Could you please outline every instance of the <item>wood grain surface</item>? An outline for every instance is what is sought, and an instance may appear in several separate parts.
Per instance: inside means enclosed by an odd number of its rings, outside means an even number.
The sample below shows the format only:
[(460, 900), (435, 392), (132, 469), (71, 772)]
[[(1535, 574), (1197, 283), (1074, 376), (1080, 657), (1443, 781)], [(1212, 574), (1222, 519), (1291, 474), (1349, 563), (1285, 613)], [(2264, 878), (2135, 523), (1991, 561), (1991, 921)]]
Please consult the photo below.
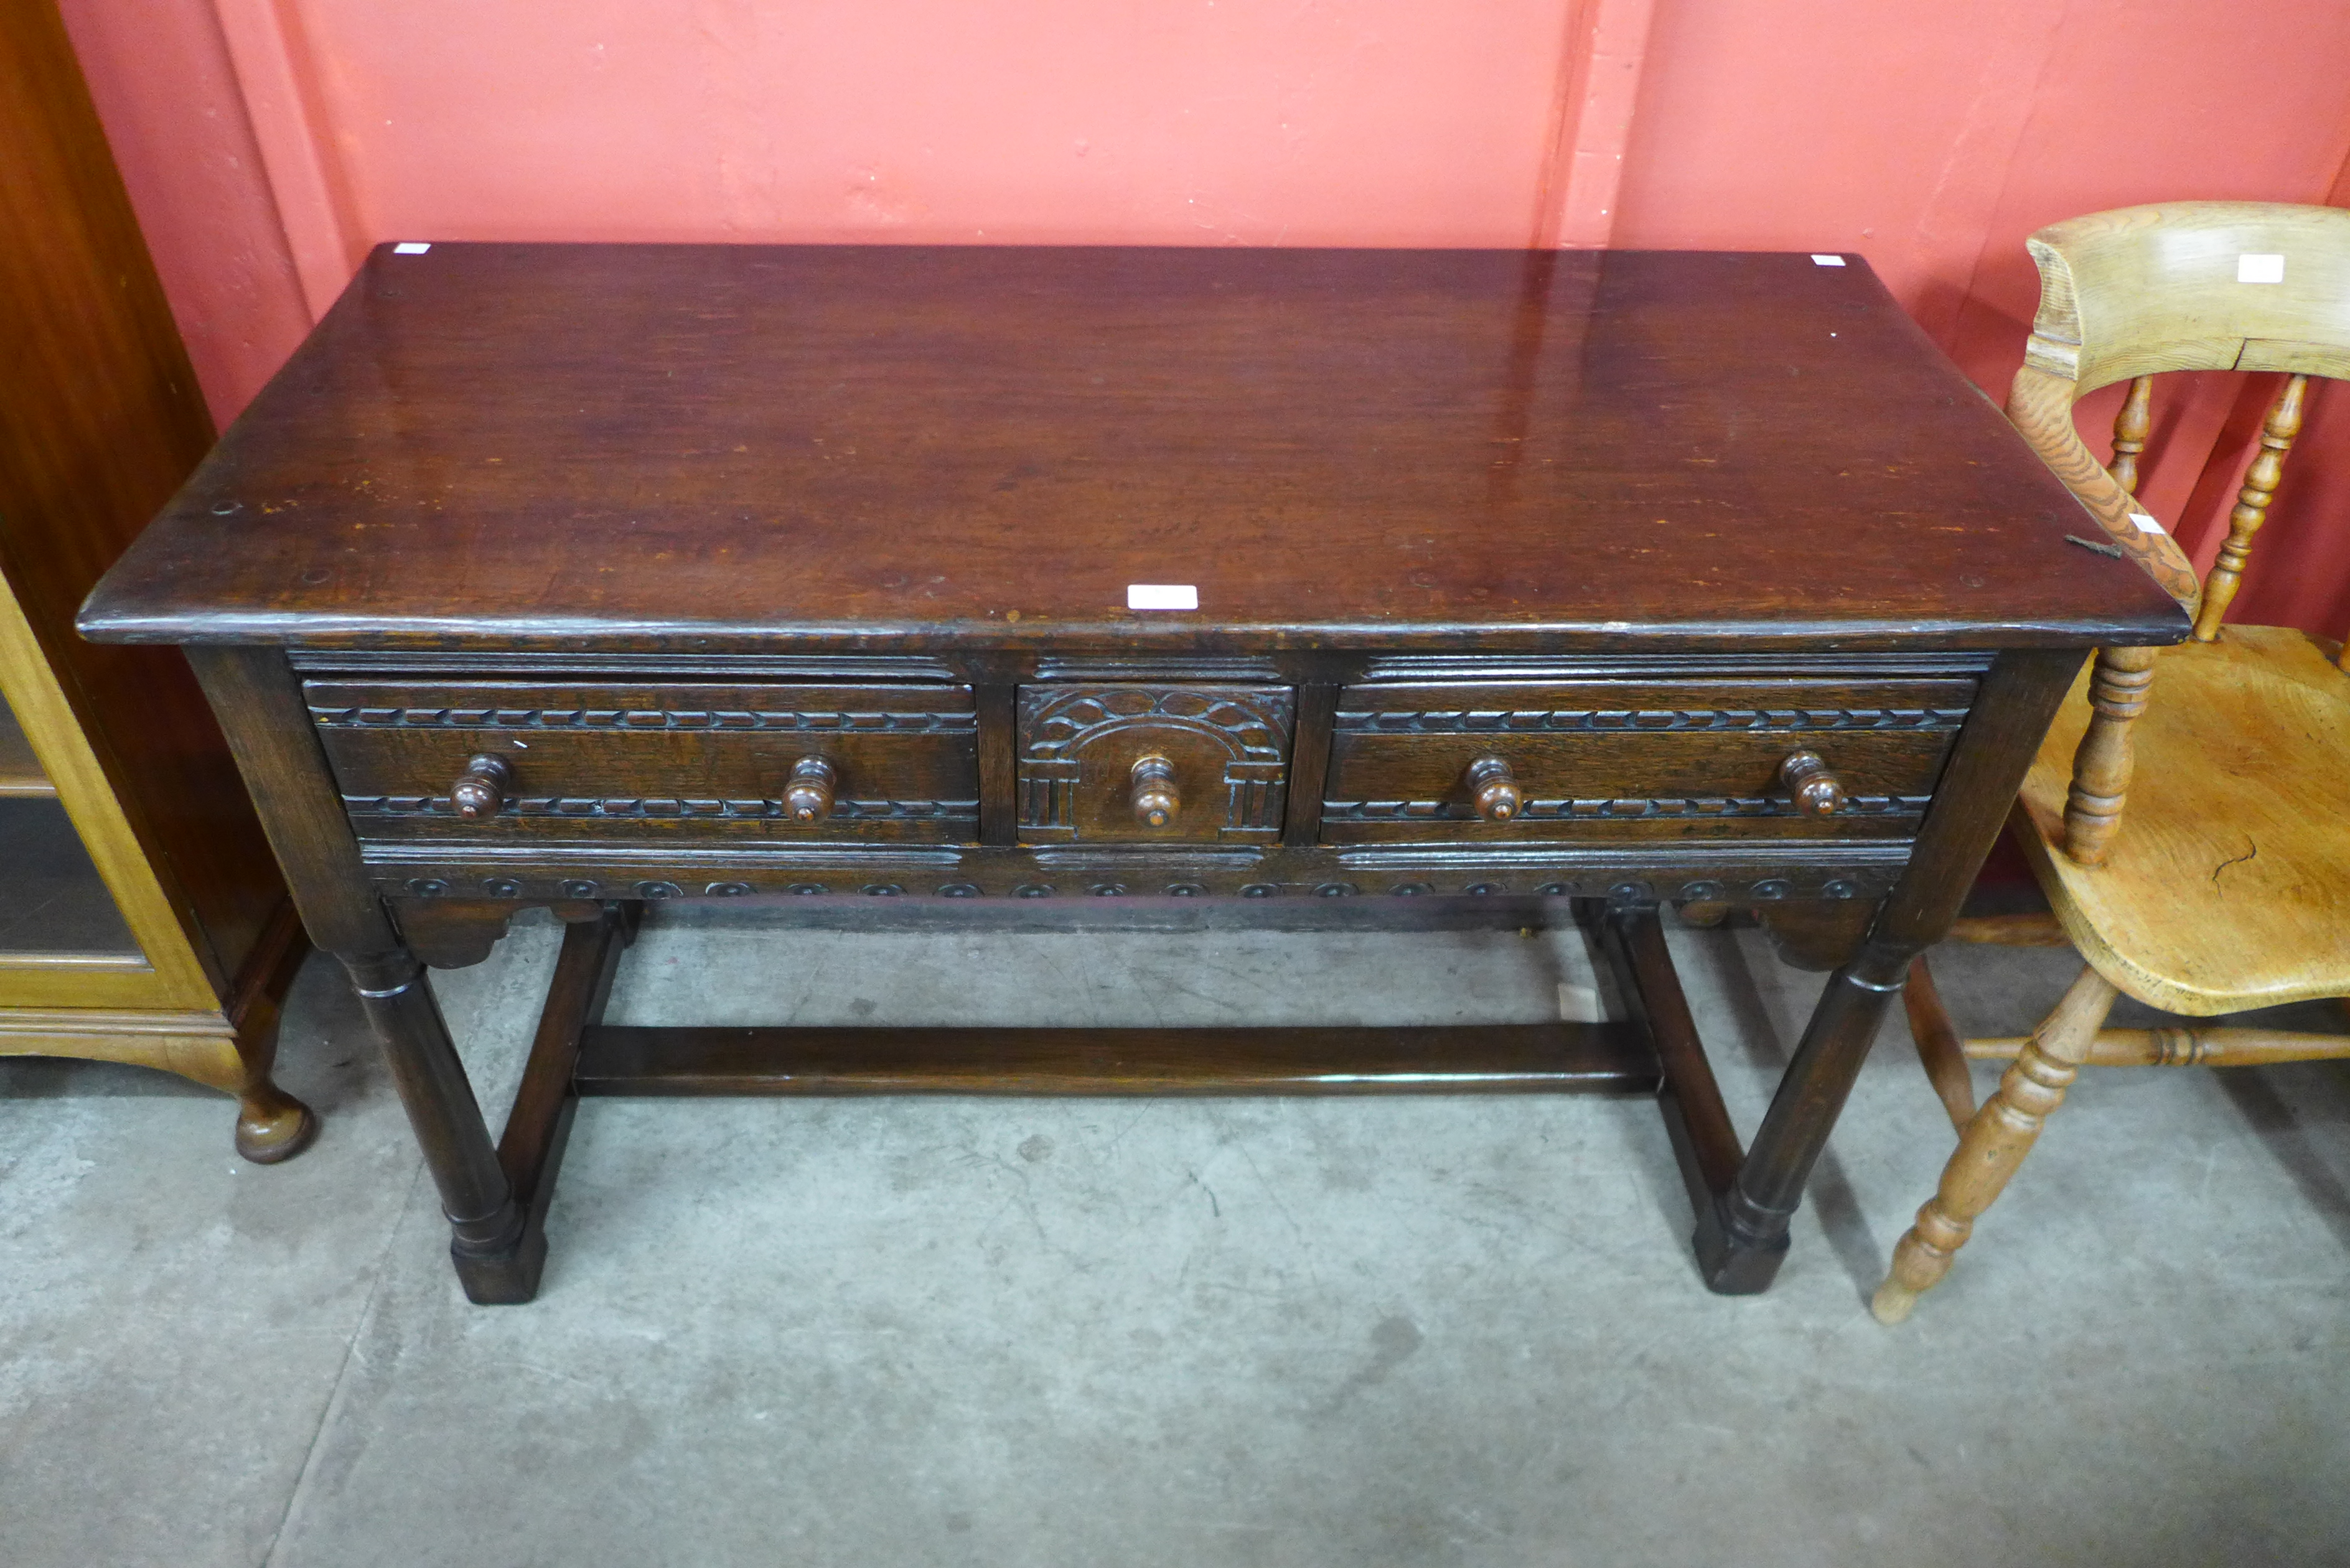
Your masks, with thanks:
[(2350, 929), (2342, 919), (2344, 890), (2350, 888), (2350, 834), (2344, 833), (2340, 787), (2350, 772), (2350, 679), (2331, 663), (2337, 645), (2291, 628), (2230, 626), (2218, 643), (2191, 642), (2160, 653), (2145, 712), (2132, 724), (2137, 777), (2123, 825), (2100, 865), (2083, 867), (2062, 852), (2064, 806), (2075, 749), (2089, 721), (2085, 671), (2045, 739), (2019, 800), (2018, 834), (2068, 938), (2097, 971), (2141, 1002), (2194, 1017), (2350, 992)]
[[(2134, 567), (2067, 546), (2081, 508), (1860, 265), (1826, 269), (1794, 254), (1576, 253), (1531, 270), (1518, 252), (438, 244), (423, 256), (375, 252), (349, 290), (87, 607), (84, 628), (105, 639), (358, 645), (639, 648), (705, 652), (793, 646), (1209, 647), (1611, 648), (1972, 648), (2173, 639), (2178, 613)], [(1195, 586), (1197, 613), (1128, 610), (1131, 583)]]

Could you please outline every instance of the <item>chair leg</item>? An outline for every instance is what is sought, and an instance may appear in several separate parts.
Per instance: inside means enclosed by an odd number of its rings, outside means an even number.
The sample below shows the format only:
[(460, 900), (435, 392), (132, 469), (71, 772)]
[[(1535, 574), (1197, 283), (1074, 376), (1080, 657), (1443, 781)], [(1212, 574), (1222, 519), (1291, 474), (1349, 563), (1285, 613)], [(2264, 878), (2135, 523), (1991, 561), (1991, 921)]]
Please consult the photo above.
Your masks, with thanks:
[(1923, 954), (1913, 960), (1903, 989), (1904, 1003), (1909, 1029), (1924, 1071), (1957, 1131), (1962, 1133), (1975, 1113), (1972, 1081), (1963, 1046), (1939, 993)]
[(1915, 1223), (1897, 1246), (1890, 1272), (1870, 1304), (1875, 1317), (1888, 1325), (1907, 1319), (1918, 1295), (1941, 1280), (1977, 1218), (1993, 1203), (2035, 1141), (2047, 1116), (2062, 1103), (2118, 992), (2093, 969), (2085, 969), (2003, 1077), (1997, 1092), (1965, 1126), (1959, 1147), (1946, 1165), (1938, 1191), (1919, 1210)]

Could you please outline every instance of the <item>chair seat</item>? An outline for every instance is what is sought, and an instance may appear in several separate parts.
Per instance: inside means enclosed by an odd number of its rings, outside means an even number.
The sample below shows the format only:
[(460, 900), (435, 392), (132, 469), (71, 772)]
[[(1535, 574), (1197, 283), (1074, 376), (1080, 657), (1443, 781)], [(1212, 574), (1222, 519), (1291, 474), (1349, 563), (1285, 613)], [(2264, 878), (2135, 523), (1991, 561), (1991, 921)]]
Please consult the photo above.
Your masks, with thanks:
[(2293, 628), (2228, 626), (2218, 642), (2165, 649), (2157, 661), (2147, 707), (2131, 727), (2137, 763), (2117, 832), (2102, 866), (2080, 867), (2062, 854), (2064, 809), (2075, 752), (2090, 718), (2085, 666), (2037, 754), (2020, 795), (2013, 826), (2065, 931), (2088, 963), (2128, 995), (2168, 1012), (2200, 1016), (2318, 997), (2350, 995), (2350, 676), (2331, 665), (2332, 645)]

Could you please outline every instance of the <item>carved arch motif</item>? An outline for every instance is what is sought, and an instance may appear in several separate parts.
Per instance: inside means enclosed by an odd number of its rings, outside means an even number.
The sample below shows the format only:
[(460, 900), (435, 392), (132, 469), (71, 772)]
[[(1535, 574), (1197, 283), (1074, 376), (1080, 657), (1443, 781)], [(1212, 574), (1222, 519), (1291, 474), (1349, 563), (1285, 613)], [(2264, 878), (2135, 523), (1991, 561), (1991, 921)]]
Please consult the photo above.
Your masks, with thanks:
[(1285, 770), (1294, 722), (1294, 692), (1286, 687), (1165, 686), (1124, 684), (1024, 687), (1020, 705), (1019, 798), (1022, 836), (1034, 841), (1051, 842), (1078, 837), (1079, 786), (1109, 756), (1122, 768), (1141, 752), (1183, 742), (1183, 749), (1218, 763), (1213, 784), (1222, 796), (1216, 838), (1271, 842), (1278, 837), (1285, 793)]

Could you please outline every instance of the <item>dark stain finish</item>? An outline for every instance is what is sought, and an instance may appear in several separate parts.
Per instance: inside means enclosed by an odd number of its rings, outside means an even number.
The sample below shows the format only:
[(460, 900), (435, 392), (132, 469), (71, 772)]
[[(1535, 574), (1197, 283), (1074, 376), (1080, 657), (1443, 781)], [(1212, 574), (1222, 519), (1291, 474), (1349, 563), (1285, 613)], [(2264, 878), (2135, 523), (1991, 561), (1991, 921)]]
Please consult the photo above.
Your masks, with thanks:
[[(1660, 647), (1994, 647), (2169, 639), (2175, 607), (2127, 563), (2087, 558), (2064, 542), (2079, 507), (1861, 265), (1829, 270), (1791, 254), (1568, 253), (1533, 288), (1521, 252), (443, 244), (419, 257), (383, 248), (89, 606), (84, 625), (112, 639), (423, 647), (472, 639), (694, 650), (775, 647), (1476, 647), (1488, 649), (1617, 647), (1631, 633)], [(1196, 585), (1198, 613), (1128, 611), (1133, 582)]]
[[(86, 607), (91, 636), (188, 644), (312, 932), (359, 984), (451, 1216), (457, 1272), (477, 1302), (526, 1301), (537, 1286), (547, 1202), (576, 1097), (598, 1093), (1659, 1091), (1691, 1195), (1701, 1276), (1725, 1293), (1768, 1285), (1807, 1176), (1909, 958), (1945, 929), (2085, 649), (2182, 638), (2185, 617), (2137, 567), (2070, 547), (2077, 504), (1866, 272), (1783, 255), (436, 244), (424, 257), (377, 254), (325, 322)], [(652, 1029), (599, 1022), (629, 922), (649, 902), (708, 898), (934, 911), (981, 930), (1062, 926), (1068, 906), (1132, 905), (1143, 924), (1219, 901), (1264, 928), (1433, 928), (1478, 909), (1536, 925), (1572, 907), (1596, 932), (1633, 1016), (1617, 1023), (1417, 1029)], [(1786, 951), (1835, 971), (1752, 1149), (1740, 1147), (1672, 969), (1656, 911), (1667, 902), (1762, 908)], [(506, 1141), (490, 1139), (421, 967), (478, 961), (515, 909), (541, 904), (575, 921)], [(1133, 584), (1195, 587), (1197, 610), (1129, 610)]]

